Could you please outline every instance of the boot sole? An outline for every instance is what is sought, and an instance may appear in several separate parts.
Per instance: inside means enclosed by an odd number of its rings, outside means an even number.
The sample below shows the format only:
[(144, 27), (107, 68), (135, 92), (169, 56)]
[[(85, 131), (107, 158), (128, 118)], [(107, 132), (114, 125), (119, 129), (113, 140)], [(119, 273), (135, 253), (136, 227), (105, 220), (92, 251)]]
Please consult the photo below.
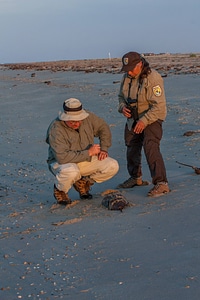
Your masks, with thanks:
[(124, 187), (119, 185), (118, 184), (117, 189), (121, 189), (119, 188), (124, 189), (128, 189), (132, 188), (136, 186), (145, 186), (149, 185), (149, 182), (147, 181), (142, 181), (142, 184), (135, 184), (129, 187)]

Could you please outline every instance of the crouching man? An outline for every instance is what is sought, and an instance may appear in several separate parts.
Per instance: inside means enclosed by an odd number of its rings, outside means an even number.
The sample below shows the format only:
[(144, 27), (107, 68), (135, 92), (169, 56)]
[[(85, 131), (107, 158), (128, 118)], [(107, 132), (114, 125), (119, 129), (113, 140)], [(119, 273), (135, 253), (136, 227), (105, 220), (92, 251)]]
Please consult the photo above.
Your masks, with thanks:
[[(100, 183), (110, 179), (118, 172), (119, 168), (118, 161), (108, 156), (108, 149), (111, 145), (111, 134), (109, 126), (103, 119), (98, 117), (94, 113), (84, 110), (80, 101), (75, 98), (69, 98), (63, 104), (63, 111), (59, 113), (58, 117), (51, 123), (47, 131), (46, 141), (49, 146), (47, 164), (48, 162), (49, 169), (55, 177), (54, 190), (54, 196), (57, 201), (57, 203), (65, 205), (70, 204), (71, 200), (68, 195), (69, 189), (73, 186), (79, 193), (81, 199), (91, 199), (90, 188), (95, 182)], [(94, 144), (94, 138), (99, 138), (99, 144)]]

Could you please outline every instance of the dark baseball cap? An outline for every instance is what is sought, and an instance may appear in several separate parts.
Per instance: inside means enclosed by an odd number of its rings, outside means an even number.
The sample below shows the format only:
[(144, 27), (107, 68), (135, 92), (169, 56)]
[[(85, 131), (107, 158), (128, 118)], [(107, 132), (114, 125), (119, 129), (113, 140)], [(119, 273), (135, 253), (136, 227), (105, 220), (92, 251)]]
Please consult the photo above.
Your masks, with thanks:
[(123, 65), (121, 71), (127, 72), (133, 70), (136, 65), (141, 61), (141, 55), (139, 53), (135, 52), (129, 52), (127, 53), (122, 57), (122, 61)]

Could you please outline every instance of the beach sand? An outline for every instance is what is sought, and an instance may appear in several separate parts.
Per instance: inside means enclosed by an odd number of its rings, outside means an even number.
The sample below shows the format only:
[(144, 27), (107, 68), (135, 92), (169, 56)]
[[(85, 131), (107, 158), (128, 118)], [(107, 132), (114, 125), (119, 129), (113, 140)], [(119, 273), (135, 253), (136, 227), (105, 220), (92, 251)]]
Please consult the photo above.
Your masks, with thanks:
[[(198, 73), (181, 73), (177, 75), (170, 71), (164, 79), (168, 110), (167, 118), (163, 126), (164, 132), (161, 144), (161, 150), (165, 161), (171, 193), (158, 198), (148, 198), (146, 194), (152, 185), (121, 191), (131, 205), (122, 211), (110, 211), (101, 206), (102, 197), (101, 193), (108, 189), (115, 189), (117, 185), (129, 177), (126, 168), (126, 157), (123, 135), (125, 120), (123, 116), (117, 112), (119, 83), (122, 75), (118, 72), (88, 72), (84, 70), (77, 72), (62, 70), (56, 72), (51, 69), (39, 70), (32, 68), (21, 69), (17, 68), (10, 69), (3, 66), (0, 70), (1, 150), (0, 214), (1, 218), (0, 235), (1, 258), (0, 287), (0, 300), (33, 299), (51, 300), (56, 299), (96, 299), (100, 300), (121, 299), (154, 300), (189, 299), (198, 300), (200, 292), (199, 263), (200, 239), (199, 235), (200, 217), (199, 192), (200, 176), (196, 174), (192, 168), (183, 166), (176, 163), (178, 161), (200, 167), (200, 121), (199, 94), (200, 78)], [(48, 170), (46, 162), (48, 146), (45, 142), (45, 136), (48, 125), (57, 115), (62, 106), (64, 99), (75, 97), (81, 100), (84, 107), (104, 118), (110, 126), (113, 139), (109, 154), (119, 161), (120, 169), (118, 174), (109, 181), (92, 187), (93, 200), (80, 200), (76, 191), (71, 189), (69, 194), (74, 203), (68, 208), (58, 206), (53, 197), (53, 177)], [(143, 179), (151, 181), (147, 164), (143, 154)]]

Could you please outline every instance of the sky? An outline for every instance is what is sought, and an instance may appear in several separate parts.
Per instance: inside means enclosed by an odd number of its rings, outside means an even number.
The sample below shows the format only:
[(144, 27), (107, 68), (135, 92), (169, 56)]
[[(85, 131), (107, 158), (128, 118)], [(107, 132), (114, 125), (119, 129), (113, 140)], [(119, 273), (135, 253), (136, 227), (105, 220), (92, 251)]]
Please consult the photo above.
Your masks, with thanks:
[(132, 51), (136, 51), (140, 53), (196, 53), (200, 52), (200, 19), (199, 15), (200, 9), (200, 0), (0, 0), (0, 63), (32, 62), (66, 60), (112, 58), (121, 57), (127, 52)]

